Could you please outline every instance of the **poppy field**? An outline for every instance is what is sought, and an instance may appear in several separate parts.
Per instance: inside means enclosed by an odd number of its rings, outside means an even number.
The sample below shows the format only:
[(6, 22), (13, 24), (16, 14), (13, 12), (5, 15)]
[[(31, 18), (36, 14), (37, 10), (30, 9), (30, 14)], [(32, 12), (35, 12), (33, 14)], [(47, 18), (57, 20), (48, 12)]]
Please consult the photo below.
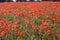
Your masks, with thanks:
[(0, 40), (60, 40), (60, 2), (11, 2), (7, 3), (9, 2), (3, 2), (5, 3), (0, 3)]

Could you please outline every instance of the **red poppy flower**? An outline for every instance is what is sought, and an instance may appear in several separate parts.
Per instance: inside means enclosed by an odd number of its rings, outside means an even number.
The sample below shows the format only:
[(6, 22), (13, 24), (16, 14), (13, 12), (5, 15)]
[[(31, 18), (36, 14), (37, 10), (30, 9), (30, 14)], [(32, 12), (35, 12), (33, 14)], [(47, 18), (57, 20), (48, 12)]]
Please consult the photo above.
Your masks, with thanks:
[(18, 12), (15, 13), (15, 14), (17, 17), (22, 15)]
[(20, 23), (16, 21), (15, 20), (13, 24), (16, 25), (18, 25)]
[(25, 18), (30, 19), (30, 16), (26, 14), (25, 17)]
[(53, 20), (54, 18), (56, 21), (56, 15), (53, 15), (51, 16)]
[(5, 35), (6, 31), (2, 31), (1, 34), (1, 35)]
[(0, 34), (2, 31), (3, 30), (0, 30)]
[(41, 26), (46, 29), (48, 26), (48, 24), (43, 23)]
[(39, 27), (37, 26), (32, 26), (32, 29), (37, 29)]
[(5, 25), (6, 25), (7, 21), (8, 20), (2, 20), (1, 23)]
[(17, 34), (21, 36), (25, 35), (24, 34), (24, 32), (23, 32), (19, 30), (18, 30)]
[(52, 33), (52, 31), (50, 30), (46, 30), (46, 31), (50, 36)]

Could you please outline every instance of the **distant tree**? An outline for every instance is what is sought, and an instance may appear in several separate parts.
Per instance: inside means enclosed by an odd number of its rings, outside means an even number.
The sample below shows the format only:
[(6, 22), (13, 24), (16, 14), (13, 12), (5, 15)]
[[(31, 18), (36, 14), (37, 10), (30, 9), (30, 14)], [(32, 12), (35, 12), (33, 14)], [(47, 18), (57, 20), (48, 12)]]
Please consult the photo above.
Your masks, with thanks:
[(5, 2), (7, 0), (0, 0), (0, 2)]

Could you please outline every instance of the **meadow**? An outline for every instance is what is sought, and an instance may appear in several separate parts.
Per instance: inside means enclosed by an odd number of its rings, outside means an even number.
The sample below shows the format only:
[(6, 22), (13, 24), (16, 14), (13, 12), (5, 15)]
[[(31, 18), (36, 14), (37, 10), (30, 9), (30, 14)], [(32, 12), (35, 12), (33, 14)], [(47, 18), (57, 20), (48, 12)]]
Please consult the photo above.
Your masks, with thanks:
[(11, 2), (7, 3), (9, 2), (3, 2), (5, 3), (0, 3), (0, 40), (2, 39), (5, 40), (60, 40), (60, 2)]

